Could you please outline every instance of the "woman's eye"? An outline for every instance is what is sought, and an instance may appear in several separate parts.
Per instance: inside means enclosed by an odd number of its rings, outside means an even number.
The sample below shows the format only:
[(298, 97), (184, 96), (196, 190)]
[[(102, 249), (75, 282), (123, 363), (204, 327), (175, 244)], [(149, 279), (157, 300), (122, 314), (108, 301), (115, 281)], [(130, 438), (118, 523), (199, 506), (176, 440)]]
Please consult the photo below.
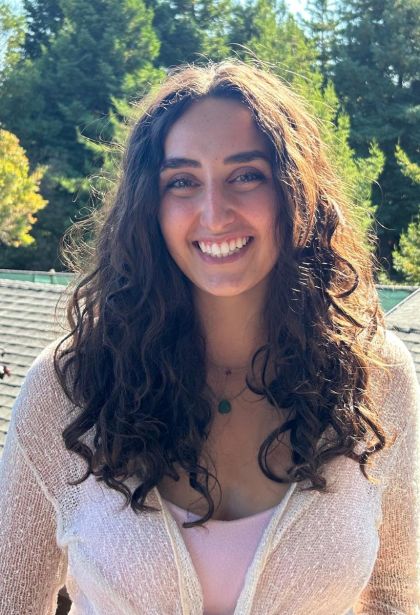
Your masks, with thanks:
[(195, 184), (191, 179), (185, 178), (178, 178), (171, 181), (167, 184), (167, 189), (173, 189), (171, 188), (180, 189), (190, 188), (194, 186)]
[(265, 179), (265, 177), (262, 173), (258, 172), (246, 172), (239, 175), (238, 175), (231, 181), (234, 183), (248, 183), (256, 181), (261, 181)]

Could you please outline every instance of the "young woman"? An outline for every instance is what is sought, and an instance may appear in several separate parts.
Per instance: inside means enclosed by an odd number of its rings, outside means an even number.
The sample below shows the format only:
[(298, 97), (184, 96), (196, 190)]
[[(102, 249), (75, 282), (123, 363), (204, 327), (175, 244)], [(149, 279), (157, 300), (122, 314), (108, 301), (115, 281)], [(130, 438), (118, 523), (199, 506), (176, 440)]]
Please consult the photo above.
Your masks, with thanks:
[(272, 74), (237, 62), (225, 62), (202, 68), (189, 67), (174, 73), (146, 102), (128, 143), (120, 184), (98, 230), (94, 262), (75, 290), (69, 309), (71, 334), (42, 354), (31, 369), (15, 406), (2, 463), (0, 515), (0, 614), (53, 614), (59, 588), (66, 583), (74, 615), (346, 615), (415, 614), (420, 607), (417, 560), (419, 468), (417, 382), (409, 353), (396, 337), (384, 332), (369, 257), (339, 183), (331, 169), (317, 127), (298, 98)]

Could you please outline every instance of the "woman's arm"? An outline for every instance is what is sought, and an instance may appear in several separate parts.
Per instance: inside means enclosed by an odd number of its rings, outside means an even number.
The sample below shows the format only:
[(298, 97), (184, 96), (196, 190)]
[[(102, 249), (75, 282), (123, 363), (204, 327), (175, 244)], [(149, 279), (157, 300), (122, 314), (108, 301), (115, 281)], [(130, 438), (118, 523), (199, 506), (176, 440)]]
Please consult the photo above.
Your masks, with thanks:
[[(29, 425), (27, 420), (22, 426), (18, 406), (37, 406), (38, 413), (43, 411), (42, 404), (38, 407), (36, 391), (30, 386), (25, 395), (20, 395), (15, 405), (2, 459), (0, 463), (0, 615), (53, 615), (56, 611), (58, 590), (64, 585), (67, 565), (66, 555), (58, 546), (56, 541), (57, 515), (52, 499), (49, 495), (21, 443), (18, 430), (25, 434)], [(50, 453), (50, 438), (43, 431), (43, 455), (47, 458)], [(47, 398), (47, 391), (44, 385), (43, 396)], [(32, 415), (33, 410), (29, 409), (26, 415)]]
[(11, 425), (0, 467), (0, 615), (52, 615), (56, 612), (58, 591), (65, 581), (66, 556), (56, 545), (56, 514), (52, 503), (47, 499), (23, 453), (14, 430)]
[(396, 376), (391, 378), (386, 403), (391, 403), (393, 407), (404, 419), (405, 424), (394, 445), (395, 450), (391, 455), (391, 464), (382, 501), (382, 523), (379, 529), (380, 546), (376, 563), (368, 584), (362, 593), (354, 610), (355, 615), (420, 615), (420, 575), (419, 565), (420, 525), (420, 415), (419, 388), (412, 360), (405, 347), (399, 347), (403, 362), (396, 371)]

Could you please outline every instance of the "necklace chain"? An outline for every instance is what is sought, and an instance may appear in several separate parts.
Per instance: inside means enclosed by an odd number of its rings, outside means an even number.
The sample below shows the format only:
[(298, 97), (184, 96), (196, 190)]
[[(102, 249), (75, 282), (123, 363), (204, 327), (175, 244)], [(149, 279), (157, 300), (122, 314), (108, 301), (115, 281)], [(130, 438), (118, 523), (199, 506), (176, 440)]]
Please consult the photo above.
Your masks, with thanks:
[[(211, 387), (208, 385), (209, 390), (215, 400), (217, 404), (217, 409), (220, 414), (230, 414), (232, 407), (232, 402), (241, 396), (249, 386), (246, 383), (245, 386), (237, 393), (232, 397), (228, 398), (224, 393), (221, 398), (216, 395)], [(209, 361), (211, 365), (223, 371), (225, 376), (225, 390), (226, 388), (226, 382), (228, 377), (234, 372), (239, 372), (249, 367), (245, 366), (238, 368), (231, 368), (227, 367), (219, 366)]]

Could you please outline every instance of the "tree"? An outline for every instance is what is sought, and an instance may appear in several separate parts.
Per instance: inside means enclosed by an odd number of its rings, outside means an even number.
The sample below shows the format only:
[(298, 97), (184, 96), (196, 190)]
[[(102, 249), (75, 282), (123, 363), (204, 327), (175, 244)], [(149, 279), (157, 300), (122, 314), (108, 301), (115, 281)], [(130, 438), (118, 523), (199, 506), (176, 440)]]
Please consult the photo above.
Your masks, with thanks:
[(219, 61), (226, 57), (230, 51), (227, 45), (227, 22), (232, 10), (232, 0), (201, 0), (197, 2), (193, 0), (149, 0), (149, 6), (153, 7), (154, 13), (154, 27), (161, 42), (160, 51), (157, 61), (159, 66), (168, 67), (188, 62), (197, 62), (209, 60)]
[[(399, 248), (393, 252), (393, 259), (395, 269), (403, 274), (406, 281), (415, 284), (420, 284), (420, 206), (419, 206), (417, 215), (414, 219), (408, 226), (407, 230), (400, 235)], [(420, 184), (420, 165), (413, 163), (399, 145), (396, 149), (396, 158), (403, 174), (419, 187)]]
[[(159, 51), (159, 42), (152, 27), (153, 13), (141, 0), (91, 0), (88, 4), (83, 0), (61, 0), (61, 2), (37, 2), (32, 7), (26, 51), (18, 64), (5, 81), (0, 102), (0, 119), (6, 127), (18, 135), (32, 162), (48, 166), (41, 190), (50, 203), (41, 214), (33, 230), (36, 244), (24, 250), (0, 249), (0, 263), (4, 266), (49, 268), (60, 266), (57, 257), (59, 242), (65, 230), (83, 207), (90, 204), (88, 176), (96, 173), (103, 163), (103, 154), (86, 146), (87, 141), (113, 141), (113, 127), (108, 117), (115, 99), (135, 97), (161, 74), (152, 65)], [(62, 12), (62, 17), (56, 18), (58, 7)]]
[(342, 0), (339, 4), (341, 25), (335, 50), (336, 67), (334, 81), (339, 97), (343, 100), (351, 122), (351, 143), (358, 155), (366, 153), (372, 140), (376, 140), (386, 157), (386, 162), (373, 195), (379, 221), (380, 255), (389, 258), (401, 232), (417, 212), (418, 202), (418, 189), (403, 174), (395, 156), (395, 147), (398, 142), (415, 162), (418, 157), (417, 149), (420, 137), (420, 2), (415, 0)]
[(232, 49), (244, 61), (252, 61), (256, 58), (260, 61), (267, 63), (280, 77), (292, 84), (296, 77), (310, 77), (316, 68), (316, 52), (314, 47), (307, 38), (295, 19), (287, 10), (283, 1), (269, 0), (249, 0), (246, 4), (237, 5), (234, 9), (229, 38), (229, 42)]
[(329, 81), (324, 89), (322, 86), (323, 77), (317, 74), (318, 88), (314, 88), (314, 81), (304, 81), (300, 84), (299, 91), (311, 104), (315, 114), (321, 121), (321, 135), (328, 148), (330, 162), (343, 182), (343, 186), (349, 200), (353, 205), (353, 215), (366, 237), (372, 230), (375, 218), (376, 207), (372, 200), (372, 191), (384, 167), (385, 157), (375, 140), (371, 142), (367, 155), (362, 157), (358, 156), (350, 144), (350, 136), (351, 130), (349, 117), (342, 109), (333, 84)]
[(409, 224), (407, 230), (401, 234), (398, 249), (393, 251), (393, 260), (395, 269), (402, 273), (407, 282), (418, 285), (420, 284), (420, 210), (415, 219)]
[(339, 21), (335, 9), (331, 0), (309, 0), (306, 9), (309, 19), (304, 19), (303, 22), (310, 39), (314, 43), (318, 56), (318, 66), (323, 78), (323, 85), (333, 78), (333, 50), (335, 45), (336, 31)]
[(25, 56), (33, 59), (41, 55), (43, 49), (48, 49), (51, 45), (61, 28), (63, 23), (64, 15), (60, 0), (24, 0), (24, 5), (27, 21), (27, 33), (25, 39)]
[(420, 165), (412, 162), (406, 152), (402, 149), (400, 145), (396, 146), (395, 156), (403, 174), (411, 180), (415, 184), (420, 184)]
[(45, 170), (39, 166), (34, 172), (30, 173), (29, 168), (29, 162), (22, 147), (20, 146), (18, 138), (10, 132), (0, 129), (0, 243), (15, 246), (32, 244), (34, 240), (29, 233), (36, 219), (34, 214), (46, 206), (47, 202), (39, 195), (39, 185)]
[(22, 15), (15, 14), (5, 3), (0, 6), (0, 85), (6, 76), (6, 73), (11, 71), (20, 58), (21, 52), (25, 37), (25, 21)]

